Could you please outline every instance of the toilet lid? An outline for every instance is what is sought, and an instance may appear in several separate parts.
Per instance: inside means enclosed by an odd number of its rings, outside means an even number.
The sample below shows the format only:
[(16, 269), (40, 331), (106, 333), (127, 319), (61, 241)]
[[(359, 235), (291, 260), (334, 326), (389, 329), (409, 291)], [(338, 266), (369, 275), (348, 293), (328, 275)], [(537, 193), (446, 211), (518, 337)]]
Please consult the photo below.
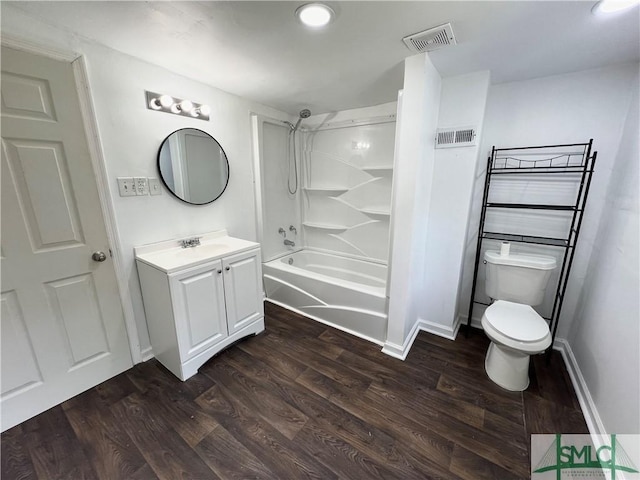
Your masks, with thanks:
[(504, 335), (514, 340), (522, 342), (535, 342), (540, 340), (549, 334), (549, 327), (545, 321), (531, 306), (501, 300), (495, 302), (486, 309), (485, 314), (486, 319), (495, 330)]

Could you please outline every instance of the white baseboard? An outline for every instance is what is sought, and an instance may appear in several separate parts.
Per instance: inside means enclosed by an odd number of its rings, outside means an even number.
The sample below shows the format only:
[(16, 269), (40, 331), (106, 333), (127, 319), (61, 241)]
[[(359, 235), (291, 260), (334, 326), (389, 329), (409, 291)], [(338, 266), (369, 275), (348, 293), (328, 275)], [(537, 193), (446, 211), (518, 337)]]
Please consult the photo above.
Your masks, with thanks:
[(455, 322), (453, 326), (447, 327), (427, 320), (421, 319), (418, 322), (420, 330), (451, 340), (455, 340), (461, 324), (461, 317), (457, 317)]
[(409, 351), (403, 346), (386, 341), (381, 351), (385, 354), (390, 356), (404, 361)]
[(603, 424), (594, 401), (589, 390), (570, 345), (565, 339), (556, 338), (554, 342), (553, 348), (561, 353), (566, 367), (570, 377), (588, 428), (591, 435), (607, 435), (606, 430)]
[(153, 358), (154, 358), (153, 350), (151, 346), (141, 350), (141, 354), (142, 362), (145, 362)]
[(402, 345), (399, 345), (392, 342), (386, 341), (383, 347), (382, 352), (388, 355), (399, 359), (404, 361), (410, 350), (416, 337), (420, 330), (420, 321), (418, 320), (414, 325), (411, 330), (409, 334)]
[(419, 332), (422, 331), (440, 336), (451, 340), (455, 340), (461, 323), (459, 316), (453, 327), (446, 327), (442, 325), (422, 319), (418, 319), (402, 345), (400, 345), (390, 342), (385, 342), (382, 352), (398, 359), (405, 360)]

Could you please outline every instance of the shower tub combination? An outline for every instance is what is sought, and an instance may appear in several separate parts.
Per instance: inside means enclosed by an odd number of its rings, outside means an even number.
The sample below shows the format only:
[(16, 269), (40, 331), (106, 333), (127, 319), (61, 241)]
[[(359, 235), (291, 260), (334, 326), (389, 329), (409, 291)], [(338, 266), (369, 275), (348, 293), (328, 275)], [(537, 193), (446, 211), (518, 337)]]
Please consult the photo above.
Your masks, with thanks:
[(337, 328), (380, 345), (385, 342), (387, 327), (387, 304), (386, 289), (387, 269), (385, 265), (312, 250), (304, 249), (263, 264), (263, 275), (267, 300), (320, 322)]

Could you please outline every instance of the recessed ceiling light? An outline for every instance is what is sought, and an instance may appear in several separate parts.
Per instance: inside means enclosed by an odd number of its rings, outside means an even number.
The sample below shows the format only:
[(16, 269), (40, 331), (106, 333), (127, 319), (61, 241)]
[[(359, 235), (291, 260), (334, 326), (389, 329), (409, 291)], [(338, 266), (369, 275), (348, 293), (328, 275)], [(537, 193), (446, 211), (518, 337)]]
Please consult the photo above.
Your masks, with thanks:
[(321, 3), (311, 3), (300, 6), (295, 12), (298, 19), (305, 25), (314, 28), (323, 27), (333, 20), (335, 13), (330, 7)]
[(640, 0), (601, 0), (596, 3), (592, 9), (592, 13), (597, 14), (602, 14), (613, 13), (628, 9), (638, 4)]

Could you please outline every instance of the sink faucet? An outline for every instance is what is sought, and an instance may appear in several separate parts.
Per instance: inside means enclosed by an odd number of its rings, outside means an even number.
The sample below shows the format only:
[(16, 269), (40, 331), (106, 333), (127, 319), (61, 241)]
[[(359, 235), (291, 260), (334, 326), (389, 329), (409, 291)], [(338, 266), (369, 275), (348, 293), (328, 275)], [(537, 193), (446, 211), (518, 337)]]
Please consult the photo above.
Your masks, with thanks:
[(284, 245), (292, 247), (295, 247), (295, 242), (292, 241), (288, 239), (285, 239), (284, 241)]
[(180, 241), (180, 244), (182, 248), (186, 248), (195, 247), (199, 245), (200, 245), (200, 237), (195, 237), (188, 239), (184, 239)]

